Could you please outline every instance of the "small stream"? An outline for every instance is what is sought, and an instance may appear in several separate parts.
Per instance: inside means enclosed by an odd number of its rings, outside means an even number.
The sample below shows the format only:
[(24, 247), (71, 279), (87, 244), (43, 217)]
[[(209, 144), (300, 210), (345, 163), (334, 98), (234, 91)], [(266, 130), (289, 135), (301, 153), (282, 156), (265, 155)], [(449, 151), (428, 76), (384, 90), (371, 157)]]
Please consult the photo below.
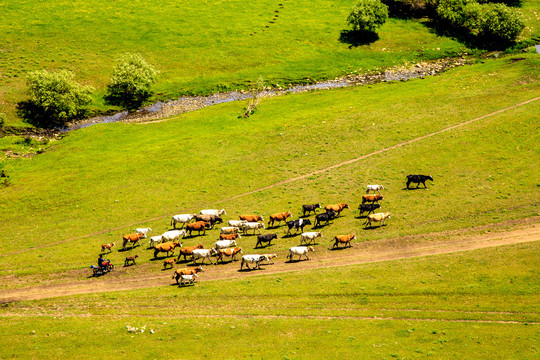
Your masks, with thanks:
[[(270, 97), (284, 95), (288, 93), (297, 93), (309, 91), (333, 89), (353, 86), (373, 84), (383, 82), (403, 81), (436, 75), (449, 69), (469, 63), (465, 58), (448, 58), (434, 61), (422, 62), (408, 66), (397, 66), (378, 73), (370, 74), (361, 74), (351, 73), (341, 78), (305, 85), (297, 85), (286, 89), (269, 87), (263, 92), (262, 97)], [(146, 122), (155, 121), (210, 106), (235, 101), (245, 100), (254, 97), (253, 93), (245, 91), (233, 91), (224, 93), (218, 93), (208, 96), (184, 96), (175, 100), (161, 101), (133, 112), (124, 111), (111, 115), (98, 116), (71, 124), (61, 131), (65, 132), (88, 127), (95, 124), (121, 122)]]

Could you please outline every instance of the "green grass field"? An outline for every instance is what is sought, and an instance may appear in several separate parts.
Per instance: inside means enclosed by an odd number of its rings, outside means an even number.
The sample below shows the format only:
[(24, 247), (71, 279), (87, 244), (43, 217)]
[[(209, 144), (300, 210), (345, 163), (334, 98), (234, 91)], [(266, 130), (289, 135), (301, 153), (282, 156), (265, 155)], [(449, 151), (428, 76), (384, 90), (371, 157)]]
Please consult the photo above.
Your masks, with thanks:
[[(540, 243), (534, 243), (494, 248), (462, 253), (380, 263), (234, 280), (207, 282), (188, 288), (164, 287), (135, 291), (55, 298), (41, 301), (27, 301), (3, 305), (0, 309), (0, 323), (4, 330), (0, 335), (0, 358), (95, 358), (95, 354), (105, 354), (110, 358), (155, 358), (172, 357), (182, 359), (197, 357), (217, 359), (333, 359), (348, 358), (381, 359), (449, 358), (476, 359), (488, 357), (494, 359), (534, 359), (538, 357), (540, 310), (538, 258)], [(147, 328), (145, 333), (131, 334), (126, 331), (126, 325)]]
[[(468, 51), (465, 46), (449, 38), (437, 36), (423, 21), (391, 19), (379, 30), (379, 39), (373, 43), (352, 47), (348, 43), (340, 41), (341, 31), (347, 30), (346, 17), (354, 1), (318, 1), (316, 7), (308, 0), (294, 1), (259, 0), (248, 3), (237, 0), (207, 2), (191, 1), (176, 3), (167, 1), (137, 2), (122, 0), (107, 2), (93, 0), (77, 3), (62, 1), (46, 2), (5, 0), (0, 5), (0, 110), (8, 115), (8, 125), (24, 125), (15, 115), (15, 104), (25, 98), (25, 73), (34, 70), (68, 69), (75, 71), (78, 81), (98, 88), (94, 106), (101, 110), (106, 109), (100, 98), (110, 78), (114, 59), (126, 52), (140, 53), (161, 71), (161, 78), (155, 87), (157, 99), (175, 98), (184, 93), (201, 94), (245, 86), (262, 76), (268, 83), (284, 85), (320, 79), (329, 79), (354, 71), (368, 71), (383, 67), (426, 59), (433, 59)], [(527, 0), (524, 6), (528, 24), (526, 35), (531, 37), (538, 25), (538, 2)]]

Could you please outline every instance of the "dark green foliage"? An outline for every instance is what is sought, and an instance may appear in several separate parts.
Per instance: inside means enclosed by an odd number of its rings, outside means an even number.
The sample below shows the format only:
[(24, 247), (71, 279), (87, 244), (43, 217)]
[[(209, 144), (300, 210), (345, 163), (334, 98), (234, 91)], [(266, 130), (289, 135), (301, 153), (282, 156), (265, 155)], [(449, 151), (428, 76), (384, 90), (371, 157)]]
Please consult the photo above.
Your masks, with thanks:
[(111, 104), (121, 106), (129, 110), (133, 110), (139, 108), (145, 101), (149, 99), (152, 94), (150, 90), (152, 85), (156, 82), (157, 76), (159, 72), (151, 65), (139, 54), (130, 54), (129, 53), (121, 56), (117, 61), (111, 80), (111, 84), (108, 86), (106, 100)]
[(359, 0), (353, 7), (347, 19), (348, 24), (353, 27), (353, 31), (370, 32), (375, 32), (377, 28), (383, 25), (388, 17), (388, 7), (378, 0)]
[(500, 3), (480, 4), (473, 0), (440, 0), (437, 8), (437, 12), (441, 20), (445, 22), (450, 26), (458, 30), (464, 30), (470, 34), (477, 37), (485, 43), (491, 45), (506, 46), (515, 41), (525, 26), (521, 15), (517, 10)]
[(83, 117), (87, 114), (87, 110), (86, 106), (91, 102), (92, 87), (81, 85), (74, 80), (74, 73), (67, 70), (61, 70), (54, 72), (50, 72), (46, 70), (30, 72), (27, 77), (27, 83), (30, 100), (18, 103), (19, 115), (32, 125), (45, 128), (62, 127), (67, 122)]

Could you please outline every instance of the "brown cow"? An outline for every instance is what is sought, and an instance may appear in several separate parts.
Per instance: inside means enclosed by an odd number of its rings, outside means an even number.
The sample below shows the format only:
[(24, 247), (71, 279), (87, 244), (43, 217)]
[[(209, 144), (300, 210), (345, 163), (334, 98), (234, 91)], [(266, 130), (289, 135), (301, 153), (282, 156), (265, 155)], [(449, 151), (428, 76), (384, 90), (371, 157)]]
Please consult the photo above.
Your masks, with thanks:
[(171, 259), (168, 259), (164, 260), (163, 267), (164, 265), (164, 269), (167, 269), (170, 265), (171, 269), (176, 262), (177, 264), (177, 259), (173, 259), (175, 258)]
[(233, 262), (234, 260), (235, 262), (235, 255), (239, 253), (243, 253), (241, 248), (239, 247), (233, 247), (235, 248), (219, 249), (217, 251), (217, 258), (218, 256), (217, 262), (222, 261), (223, 263), (223, 256), (231, 257)]
[(379, 201), (383, 199), (383, 195), (379, 194), (367, 194), (362, 196), (362, 204), (366, 203), (367, 202), (374, 203)]
[(235, 233), (233, 234), (220, 234), (219, 239), (222, 240), (234, 240), (241, 237), (239, 233)]
[(140, 239), (144, 238), (144, 233), (130, 233), (132, 234), (127, 234), (123, 236), (123, 249), (125, 249), (128, 243), (132, 245), (133, 248), (137, 243), (138, 243)]
[(209, 222), (210, 224), (210, 228), (213, 228), (214, 224), (219, 223), (223, 223), (223, 220), (221, 216), (217, 215), (211, 215), (206, 214), (202, 215), (196, 215), (195, 217), (196, 221), (202, 221)]
[(256, 222), (260, 221), (263, 222), (264, 220), (263, 216), (261, 215), (239, 215), (240, 220), (244, 220), (248, 222)]
[(192, 236), (192, 231), (198, 231), (198, 235), (200, 235), (200, 232), (203, 231), (203, 235), (205, 235), (205, 231), (207, 227), (210, 228), (211, 226), (210, 222), (204, 221), (198, 221), (194, 223), (187, 223), (186, 226), (186, 232), (189, 232), (189, 236)]
[(339, 216), (341, 211), (345, 209), (349, 209), (349, 207), (348, 203), (340, 203), (338, 204), (333, 204), (325, 206), (326, 213), (327, 212), (331, 210), (332, 210), (337, 213), (337, 216)]
[(173, 253), (170, 255), (174, 255), (174, 251), (176, 247), (182, 247), (182, 245), (179, 241), (176, 241), (172, 242), (168, 242), (154, 245), (154, 258), (156, 258), (158, 253), (162, 252), (166, 252), (167, 254), (167, 258), (169, 255), (169, 251)]
[(138, 255), (133, 255), (135, 256), (130, 256), (125, 258), (124, 266), (128, 266), (131, 262), (134, 265), (136, 265), (135, 259), (138, 258)]
[(174, 275), (173, 273), (172, 279), (176, 279), (176, 284), (180, 283), (178, 281), (181, 275), (191, 275), (196, 274), (199, 272), (203, 272), (203, 270), (202, 266), (197, 266), (199, 267), (188, 267), (175, 270)]
[(106, 249), (110, 253), (112, 251), (111, 248), (116, 245), (115, 244), (114, 242), (107, 244), (102, 244), (101, 247), (101, 252), (104, 253)]
[(205, 247), (201, 244), (200, 244), (196, 246), (184, 247), (179, 248), (180, 252), (177, 258), (177, 262), (180, 261), (180, 257), (183, 256), (184, 256), (184, 260), (187, 260), (187, 256), (191, 256), (193, 252), (193, 250), (198, 249), (202, 249)]
[(337, 247), (339, 248), (339, 244), (343, 244), (347, 247), (352, 247), (351, 241), (356, 239), (356, 235), (354, 234), (351, 234), (347, 235), (336, 235), (332, 241), (336, 241), (335, 242), (332, 248), (334, 248), (333, 249)]
[(286, 220), (288, 217), (292, 217), (292, 213), (289, 211), (286, 212), (278, 213), (270, 215), (270, 219), (268, 223), (268, 227), (273, 226), (275, 221), (279, 222), (278, 223), (278, 224), (282, 221)]

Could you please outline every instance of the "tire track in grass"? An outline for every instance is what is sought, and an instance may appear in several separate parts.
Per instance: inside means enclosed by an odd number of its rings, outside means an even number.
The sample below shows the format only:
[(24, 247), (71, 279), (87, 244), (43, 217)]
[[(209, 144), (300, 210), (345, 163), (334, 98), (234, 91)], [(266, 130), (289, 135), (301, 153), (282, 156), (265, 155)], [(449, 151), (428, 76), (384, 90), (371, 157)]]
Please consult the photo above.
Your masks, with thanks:
[[(192, 212), (204, 208), (232, 201), (240, 198), (271, 189), (327, 172), (346, 165), (352, 164), (365, 159), (393, 150), (397, 149), (416, 142), (456, 129), (470, 124), (534, 102), (540, 100), (540, 97), (536, 97), (482, 116), (457, 124), (451, 126), (441, 130), (431, 133), (388, 147), (387, 147), (365, 155), (338, 163), (322, 169), (316, 170), (306, 174), (291, 178), (263, 187), (236, 195), (228, 198), (182, 210), (184, 212)], [(163, 215), (139, 221), (126, 225), (116, 227), (88, 234), (70, 238), (56, 242), (42, 245), (5, 254), (0, 254), (0, 258), (14, 255), (67, 243), (72, 241), (96, 236), (128, 228), (132, 228), (138, 225), (171, 217), (173, 214)]]

